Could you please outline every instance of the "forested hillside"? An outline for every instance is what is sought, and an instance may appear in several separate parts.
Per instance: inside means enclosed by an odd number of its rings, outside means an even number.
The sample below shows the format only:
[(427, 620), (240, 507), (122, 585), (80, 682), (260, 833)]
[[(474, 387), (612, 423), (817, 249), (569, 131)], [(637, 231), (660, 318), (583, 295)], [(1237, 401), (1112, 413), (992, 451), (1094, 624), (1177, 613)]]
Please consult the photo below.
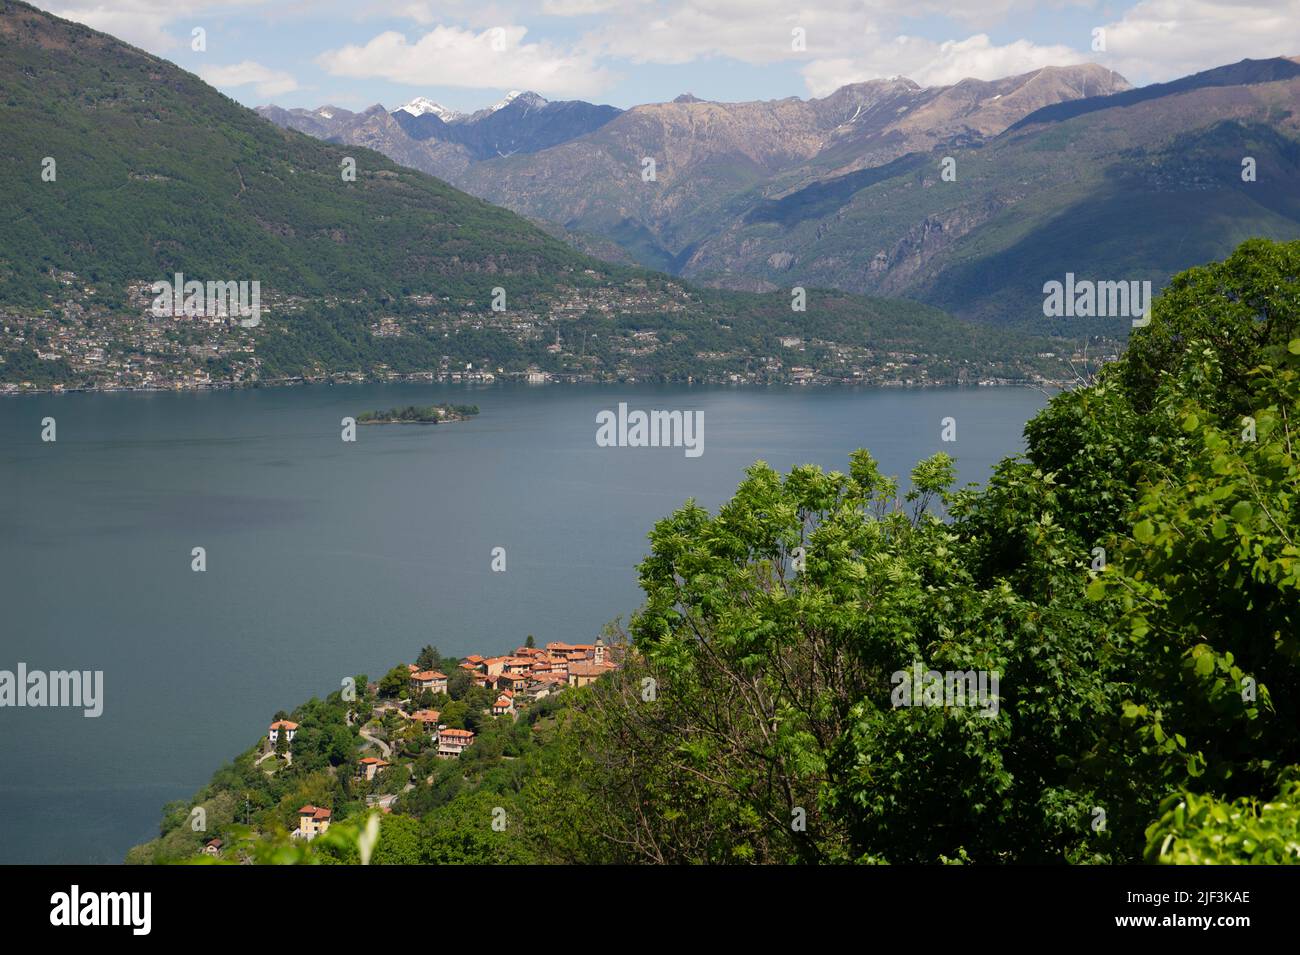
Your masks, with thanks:
[[(342, 149), (273, 126), (184, 70), (100, 33), (15, 2), (0, 4), (0, 88), (6, 104), (0, 120), (5, 142), (0, 196), (11, 213), (0, 227), (0, 300), (9, 303), (41, 303), (42, 293), (59, 291), (56, 271), (71, 270), (112, 298), (124, 302), (129, 281), (152, 281), (180, 270), (198, 278), (258, 278), (266, 295), (339, 295), (381, 300), (417, 290), (473, 298), (507, 278), (515, 294), (552, 288), (560, 275), (577, 272), (576, 282), (591, 282), (588, 261), (518, 217), (363, 149)], [(344, 158), (352, 158), (356, 177), (345, 176)], [(55, 160), (51, 172), (42, 176), (45, 157)]]

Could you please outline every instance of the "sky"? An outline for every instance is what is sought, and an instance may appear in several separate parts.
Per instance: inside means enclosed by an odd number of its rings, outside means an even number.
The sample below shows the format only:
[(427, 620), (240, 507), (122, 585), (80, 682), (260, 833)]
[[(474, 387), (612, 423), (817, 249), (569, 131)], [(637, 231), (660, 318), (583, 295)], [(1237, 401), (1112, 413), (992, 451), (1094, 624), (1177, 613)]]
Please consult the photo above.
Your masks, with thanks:
[(313, 108), (327, 103), (356, 111), (379, 102), (392, 109), (420, 95), (465, 113), (490, 105), (511, 90), (532, 90), (549, 99), (581, 99), (623, 108), (691, 93), (705, 100), (735, 101), (823, 96), (848, 83), (903, 75), (924, 86), (946, 85), (966, 77), (994, 79), (1048, 66), (1095, 62), (1117, 71), (1135, 85), (1159, 82), (1242, 59), (1300, 55), (1300, 0), (946, 0), (530, 0), (313, 0), (69, 0), (36, 3), (51, 13), (103, 30), (190, 70), (242, 104)]

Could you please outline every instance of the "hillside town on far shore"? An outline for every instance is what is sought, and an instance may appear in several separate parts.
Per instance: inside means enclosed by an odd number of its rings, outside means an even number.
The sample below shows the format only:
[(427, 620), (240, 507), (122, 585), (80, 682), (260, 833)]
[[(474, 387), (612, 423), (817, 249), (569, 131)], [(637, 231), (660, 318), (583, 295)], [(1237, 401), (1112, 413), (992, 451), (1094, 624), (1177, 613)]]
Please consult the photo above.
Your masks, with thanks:
[[(311, 383), (386, 382), (433, 382), (477, 384), (514, 380), (531, 384), (651, 380), (665, 373), (659, 359), (687, 341), (684, 331), (621, 327), (614, 319), (624, 315), (678, 315), (693, 306), (688, 290), (672, 282), (662, 291), (639, 279), (600, 287), (562, 289), (554, 300), (538, 308), (497, 312), (427, 294), (410, 294), (392, 314), (376, 314), (367, 328), (372, 340), (430, 338), (440, 341), (447, 352), (427, 369), (398, 371), (381, 362), (345, 371), (318, 366), (283, 377), (265, 367), (259, 349), (269, 326), (319, 310), (364, 305), (366, 300), (335, 295), (312, 299), (266, 291), (261, 300), (261, 329), (245, 328), (231, 314), (153, 315), (146, 280), (129, 283), (126, 307), (105, 305), (97, 288), (73, 272), (53, 273), (61, 291), (40, 308), (0, 308), (0, 396), (65, 391), (184, 391)], [(740, 345), (720, 351), (696, 351), (686, 380), (700, 383), (829, 385), (834, 384), (911, 387), (953, 383), (950, 375), (932, 375), (932, 368), (950, 364), (917, 348), (879, 349), (792, 333), (770, 341), (763, 355)], [(956, 362), (959, 383), (988, 386), (1060, 383), (1069, 379), (1067, 362), (1106, 361), (1119, 353), (1117, 344), (1088, 353), (1044, 352), (1025, 357), (1011, 377), (969, 360)], [(476, 346), (487, 332), (510, 341), (519, 355), (507, 365)], [(477, 350), (461, 355), (461, 344)]]

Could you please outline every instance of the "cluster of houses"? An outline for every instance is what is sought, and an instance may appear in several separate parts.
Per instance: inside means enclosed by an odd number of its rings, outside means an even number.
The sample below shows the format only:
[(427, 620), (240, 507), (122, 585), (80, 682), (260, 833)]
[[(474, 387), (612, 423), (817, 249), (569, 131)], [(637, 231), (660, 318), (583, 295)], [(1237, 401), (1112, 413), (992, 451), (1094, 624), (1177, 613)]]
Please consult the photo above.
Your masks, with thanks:
[[(584, 686), (617, 667), (602, 639), (598, 638), (594, 644), (548, 643), (545, 648), (521, 646), (508, 655), (485, 658), (477, 655), (467, 656), (459, 667), (470, 672), (475, 685), (497, 690), (501, 695), (497, 703), (504, 706), (507, 701), (536, 701), (566, 686)], [(502, 712), (514, 712), (511, 708)]]
[[(515, 716), (519, 706), (539, 700), (568, 686), (584, 686), (617, 667), (602, 639), (598, 638), (594, 644), (548, 643), (545, 648), (520, 646), (509, 654), (491, 657), (470, 654), (458, 667), (469, 673), (474, 686), (495, 690), (499, 695), (489, 709), (494, 716)], [(409, 714), (399, 711), (403, 717), (419, 725), (436, 745), (439, 757), (455, 758), (473, 743), (474, 735), (470, 730), (451, 729), (442, 724), (438, 710), (422, 709)], [(414, 664), (408, 664), (411, 697), (427, 692), (435, 695), (448, 692), (449, 676), (437, 670), (424, 670)]]
[[(618, 667), (604, 642), (599, 638), (592, 644), (548, 643), (545, 648), (521, 646), (509, 654), (491, 657), (470, 654), (458, 667), (469, 672), (474, 686), (495, 690), (499, 694), (490, 709), (493, 716), (514, 716), (520, 706), (542, 699), (567, 687), (585, 686)], [(421, 709), (408, 713), (398, 707), (398, 714), (428, 734), (440, 758), (456, 758), (474, 742), (475, 734), (470, 730), (450, 728), (444, 723), (438, 710)], [(414, 664), (408, 664), (410, 694), (413, 699), (426, 692), (436, 695), (448, 693), (449, 676), (439, 671), (422, 669)], [(326, 831), (330, 825), (331, 809), (308, 805), (300, 808), (298, 825), (293, 837), (309, 840)], [(269, 747), (274, 750), (282, 732), (288, 745), (299, 728), (297, 723), (287, 720), (276, 720), (269, 725), (268, 734)], [(371, 781), (391, 763), (373, 755), (358, 760), (357, 775)], [(220, 840), (212, 840), (216, 846), (205, 846), (205, 850), (214, 854), (220, 850)]]

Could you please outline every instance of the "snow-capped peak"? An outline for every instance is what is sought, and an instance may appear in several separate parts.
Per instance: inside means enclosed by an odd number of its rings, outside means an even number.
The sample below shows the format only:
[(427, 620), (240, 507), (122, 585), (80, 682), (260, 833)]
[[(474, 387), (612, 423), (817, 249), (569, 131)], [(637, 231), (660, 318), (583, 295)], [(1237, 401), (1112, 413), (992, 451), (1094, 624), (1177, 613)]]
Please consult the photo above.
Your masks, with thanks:
[(490, 107), (488, 111), (493, 113), (509, 105), (517, 99), (521, 99), (526, 106), (534, 108), (544, 107), (549, 103), (546, 99), (535, 93), (512, 90), (500, 101)]
[(513, 100), (522, 95), (522, 91), (516, 90), (512, 90), (500, 101), (488, 108), (491, 112), (495, 112), (509, 105)]
[(413, 116), (420, 116), (430, 112), (443, 121), (448, 121), (459, 118), (462, 114), (454, 110), (449, 109), (425, 97), (417, 97), (409, 102), (399, 107), (396, 111), (404, 111)]

